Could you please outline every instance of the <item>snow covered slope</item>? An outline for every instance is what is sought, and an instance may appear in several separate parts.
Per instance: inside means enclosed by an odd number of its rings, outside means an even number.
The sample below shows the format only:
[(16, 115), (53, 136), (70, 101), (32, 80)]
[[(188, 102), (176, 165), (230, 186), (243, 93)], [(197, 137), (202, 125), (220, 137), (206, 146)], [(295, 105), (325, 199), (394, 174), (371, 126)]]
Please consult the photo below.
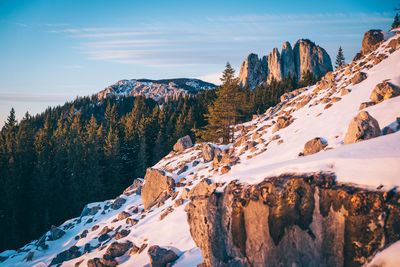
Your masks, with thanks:
[(123, 95), (135, 96), (142, 95), (157, 101), (161, 99), (175, 99), (181, 95), (194, 95), (204, 90), (214, 89), (216, 85), (196, 79), (190, 79), (182, 78), (180, 79), (150, 80), (144, 79), (121, 80), (96, 94), (100, 98), (104, 98), (110, 95), (122, 96)]
[[(362, 58), (328, 74), (316, 85), (297, 90), (282, 97), (282, 102), (249, 122), (236, 126), (235, 143), (226, 145), (209, 144), (213, 155), (211, 162), (205, 160), (204, 144), (197, 144), (182, 152), (172, 152), (154, 166), (153, 170), (162, 170), (163, 177), (168, 177), (174, 181), (174, 188), (169, 188), (171, 195), (155, 202), (151, 208), (145, 211), (141, 195), (142, 181), (138, 180), (118, 198), (88, 205), (80, 216), (52, 229), (41, 238), (26, 245), (17, 251), (6, 251), (0, 254), (1, 266), (46, 266), (50, 264), (68, 266), (150, 266), (149, 248), (156, 245), (174, 252), (179, 257), (172, 266), (195, 266), (204, 260), (201, 251), (194, 241), (188, 223), (185, 208), (194, 193), (200, 194), (208, 188), (214, 188), (216, 192), (222, 192), (232, 180), (242, 184), (258, 184), (267, 177), (285, 174), (324, 172), (333, 173), (338, 183), (351, 185), (373, 191), (386, 192), (400, 185), (400, 95), (362, 109), (376, 119), (381, 129), (387, 127), (380, 136), (353, 144), (343, 145), (349, 123), (360, 112), (360, 104), (370, 101), (370, 96), (376, 85), (386, 80), (396, 86), (400, 86), (400, 50), (398, 45), (395, 50), (389, 43), (398, 42), (400, 36), (391, 34), (378, 48)], [(324, 145), (323, 151), (307, 156), (301, 156), (305, 143), (316, 137), (322, 138)], [(391, 255), (392, 262), (399, 262), (399, 255), (392, 251), (398, 248), (398, 242), (375, 256), (374, 262), (384, 262), (386, 255)], [(212, 187), (195, 187), (206, 181), (212, 183)], [(356, 79), (361, 72), (366, 74), (360, 79)]]

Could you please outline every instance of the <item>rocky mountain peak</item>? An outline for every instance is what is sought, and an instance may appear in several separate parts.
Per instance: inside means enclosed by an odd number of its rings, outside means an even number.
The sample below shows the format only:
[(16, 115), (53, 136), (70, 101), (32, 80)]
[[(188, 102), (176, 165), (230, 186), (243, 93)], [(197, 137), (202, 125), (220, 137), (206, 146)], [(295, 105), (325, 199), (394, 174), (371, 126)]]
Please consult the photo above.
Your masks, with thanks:
[(280, 81), (284, 78), (290, 76), (295, 76), (299, 81), (301, 78), (301, 74), (304, 72), (311, 71), (316, 77), (321, 76), (333, 69), (330, 57), (324, 49), (308, 39), (299, 39), (293, 48), (288, 41), (284, 42), (281, 53), (275, 47), (272, 51), (266, 58), (265, 63), (259, 64), (249, 64), (250, 60), (255, 61), (255, 56), (259, 61), (258, 56), (251, 53), (243, 63), (239, 75), (240, 82), (243, 86), (248, 85), (253, 89), (261, 83), (265, 82), (269, 83), (273, 79)]

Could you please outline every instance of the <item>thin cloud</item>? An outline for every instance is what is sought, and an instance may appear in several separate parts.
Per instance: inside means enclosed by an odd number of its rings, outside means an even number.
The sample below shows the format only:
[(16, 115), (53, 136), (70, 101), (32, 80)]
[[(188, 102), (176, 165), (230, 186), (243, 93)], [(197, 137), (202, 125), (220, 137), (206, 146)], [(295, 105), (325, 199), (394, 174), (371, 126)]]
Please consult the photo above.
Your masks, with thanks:
[(6, 103), (13, 102), (34, 102), (36, 103), (41, 102), (45, 103), (50, 102), (55, 102), (66, 101), (64, 100), (72, 97), (69, 95), (62, 95), (42, 94), (16, 94), (0, 93), (0, 102)]
[(84, 68), (80, 65), (68, 65), (64, 66), (64, 69), (80, 69)]

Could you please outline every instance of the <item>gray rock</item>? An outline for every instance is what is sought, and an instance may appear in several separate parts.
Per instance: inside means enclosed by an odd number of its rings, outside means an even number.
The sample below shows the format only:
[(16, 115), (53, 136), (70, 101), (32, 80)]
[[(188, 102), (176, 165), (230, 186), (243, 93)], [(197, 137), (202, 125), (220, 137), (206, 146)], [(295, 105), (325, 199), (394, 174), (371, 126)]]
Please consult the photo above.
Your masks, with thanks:
[(173, 150), (176, 152), (181, 152), (193, 146), (191, 139), (188, 135), (187, 135), (183, 137), (179, 139), (178, 139), (177, 143), (174, 145)]
[(114, 242), (108, 247), (106, 252), (105, 255), (112, 258), (119, 257), (123, 255), (133, 246), (131, 242), (129, 241), (123, 242), (125, 243)]
[(80, 252), (79, 247), (75, 246), (73, 246), (68, 249), (58, 254), (57, 255), (55, 258), (53, 258), (49, 266), (56, 265), (63, 263), (64, 261), (68, 261), (75, 258), (80, 257), (82, 253)]
[(152, 245), (154, 246), (149, 247), (148, 252), (149, 258), (150, 256), (150, 261), (151, 267), (164, 267), (168, 266), (169, 263), (173, 263), (174, 261), (178, 259), (178, 257), (174, 251), (163, 248), (162, 248), (156, 245)]
[(293, 77), (296, 75), (296, 71), (294, 53), (290, 43), (286, 41), (283, 45), (282, 49), (281, 58), (282, 77), (289, 77), (289, 76)]
[(273, 80), (279, 81), (282, 80), (282, 72), (281, 67), (282, 69), (281, 62), (281, 57), (279, 52), (277, 48), (274, 48), (272, 52), (268, 55), (268, 68), (269, 72), (267, 80), (268, 84), (269, 83)]
[(360, 111), (358, 115), (349, 123), (348, 129), (344, 138), (344, 143), (345, 145), (373, 138), (379, 136), (381, 131), (378, 123), (368, 112), (364, 111)]
[(207, 143), (202, 146), (202, 154), (204, 161), (204, 162), (208, 162), (212, 160), (213, 160), (214, 156), (216, 155), (216, 151), (220, 152), (220, 150), (216, 147), (211, 144), (210, 144)]
[(163, 193), (166, 193), (169, 197), (173, 191), (175, 186), (175, 182), (173, 178), (166, 176), (164, 171), (158, 169), (148, 168), (146, 172), (145, 179), (145, 183), (142, 189), (142, 197), (144, 208), (148, 209), (155, 205), (154, 201)]
[(49, 240), (52, 241), (57, 240), (63, 236), (66, 232), (59, 228), (53, 225), (51, 228), (50, 233)]
[(86, 205), (83, 210), (80, 216), (80, 217), (89, 216), (94, 216), (101, 208), (100, 206), (96, 206), (89, 208), (88, 205)]
[(126, 199), (124, 198), (117, 198), (117, 200), (116, 198), (112, 204), (111, 203), (111, 208), (115, 210), (116, 210), (122, 207), (122, 206), (126, 201)]
[(239, 84), (244, 87), (249, 86), (252, 90), (256, 87), (261, 83), (267, 79), (268, 73), (268, 66), (267, 59), (265, 56), (260, 60), (257, 55), (252, 53), (246, 59), (242, 64), (240, 70), (238, 78), (239, 78)]

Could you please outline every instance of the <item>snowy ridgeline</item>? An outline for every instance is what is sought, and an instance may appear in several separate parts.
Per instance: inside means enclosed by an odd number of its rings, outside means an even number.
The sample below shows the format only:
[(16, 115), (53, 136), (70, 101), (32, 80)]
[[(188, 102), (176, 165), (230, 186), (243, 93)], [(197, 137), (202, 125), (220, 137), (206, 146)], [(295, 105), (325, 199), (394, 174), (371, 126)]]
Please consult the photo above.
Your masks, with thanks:
[[(394, 40), (398, 40), (399, 36), (391, 34), (378, 48), (362, 58), (328, 74), (316, 85), (301, 89), (282, 97), (282, 102), (264, 114), (257, 115), (252, 121), (236, 126), (235, 143), (223, 146), (210, 144), (209, 159), (205, 161), (204, 144), (199, 144), (180, 152), (172, 152), (154, 166), (163, 176), (173, 180), (174, 188), (169, 188), (169, 195), (146, 210), (141, 195), (142, 181), (138, 180), (120, 196), (114, 200), (89, 204), (80, 217), (68, 221), (17, 251), (6, 251), (0, 254), (3, 261), (0, 266), (47, 266), (51, 264), (69, 266), (147, 266), (155, 261), (151, 256), (155, 245), (166, 249), (162, 255), (176, 255), (177, 259), (173, 266), (195, 266), (204, 260), (201, 251), (191, 235), (185, 208), (189, 202), (193, 189), (207, 177), (216, 191), (221, 192), (233, 181), (246, 185), (256, 185), (268, 177), (290, 173), (295, 174), (321, 172), (334, 173), (337, 183), (352, 185), (372, 191), (384, 192), (400, 185), (400, 120), (400, 97), (395, 93), (376, 102), (371, 101), (371, 95), (382, 82), (387, 81), (395, 88), (400, 87), (400, 49), (395, 50), (387, 45)], [(378, 134), (366, 140), (361, 140), (369, 133), (365, 133), (354, 143), (345, 144), (350, 124), (361, 110), (367, 112), (379, 126)], [(377, 267), (384, 262), (390, 266), (399, 266), (400, 258), (398, 252), (400, 243), (397, 242), (377, 254), (370, 264)], [(305, 143), (319, 137), (320, 148), (309, 154), (304, 147)]]

